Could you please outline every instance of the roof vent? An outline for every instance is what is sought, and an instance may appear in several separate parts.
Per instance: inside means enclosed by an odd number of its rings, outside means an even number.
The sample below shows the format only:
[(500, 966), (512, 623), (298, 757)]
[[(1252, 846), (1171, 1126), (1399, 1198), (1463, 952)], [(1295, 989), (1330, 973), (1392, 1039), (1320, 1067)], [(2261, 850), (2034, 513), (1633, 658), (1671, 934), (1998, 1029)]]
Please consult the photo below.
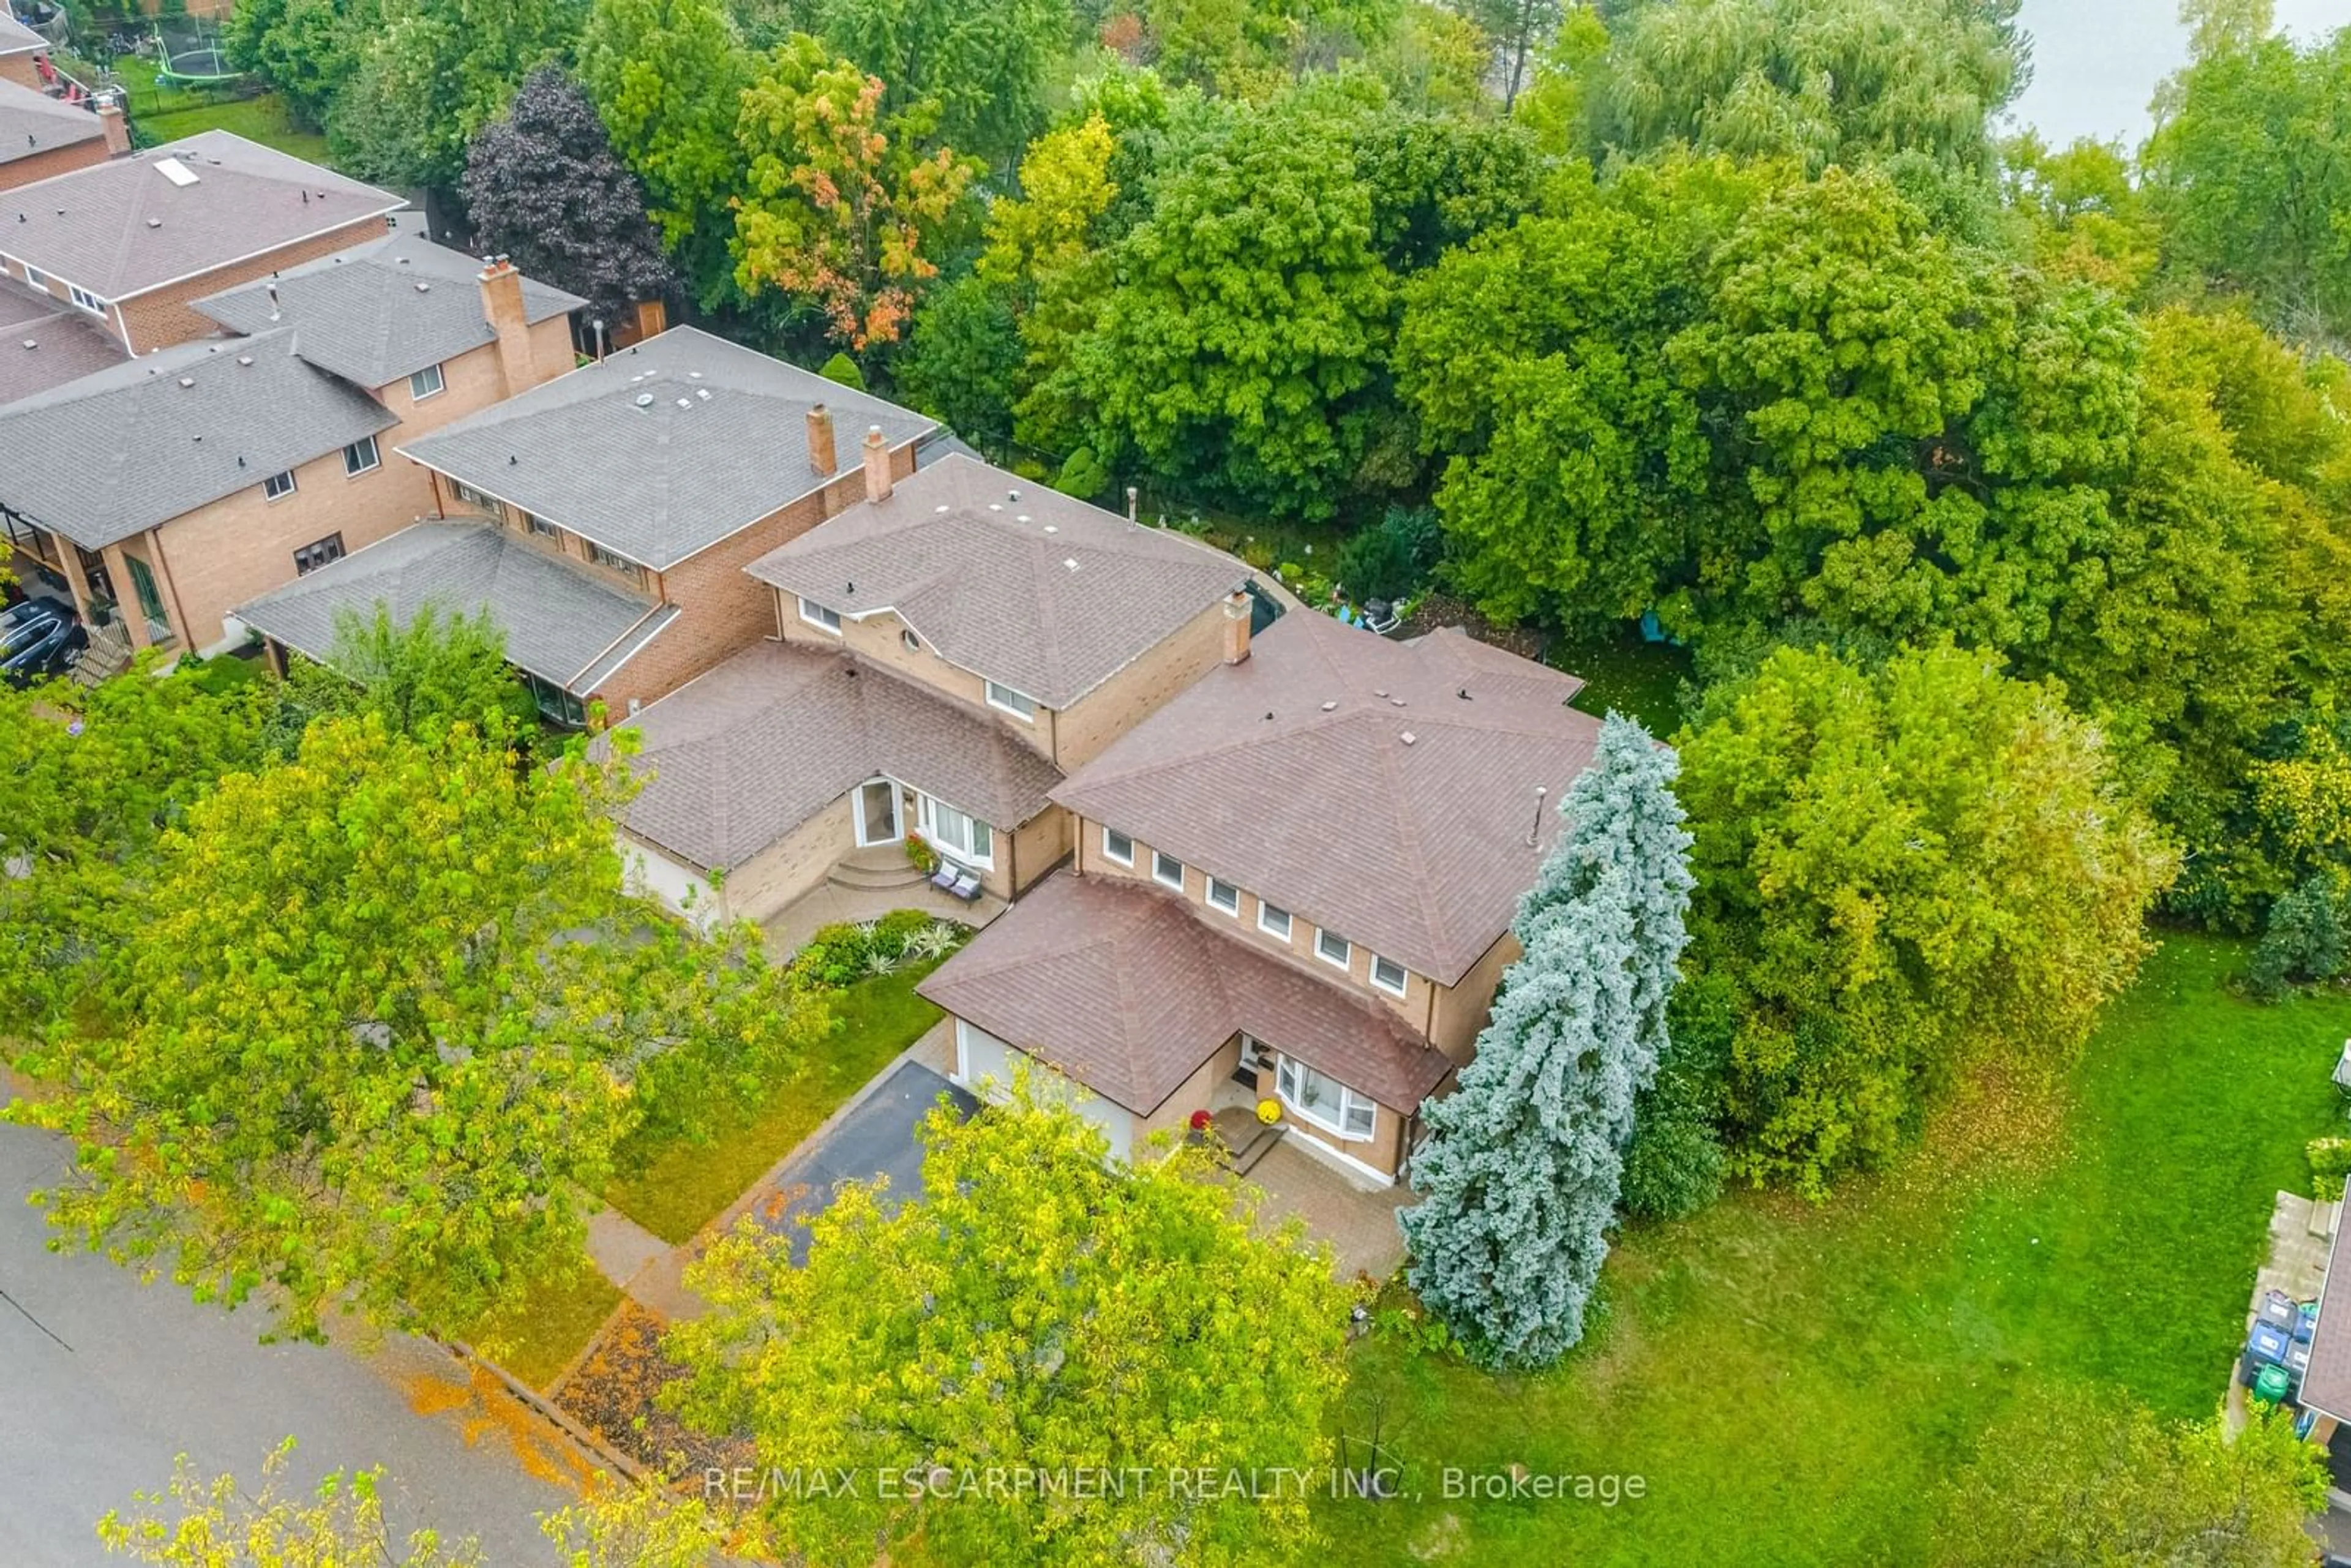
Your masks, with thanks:
[(250, 367), (254, 362), (253, 357), (249, 355), (239, 355), (236, 361), (242, 367)]
[(178, 379), (178, 385), (183, 389), (193, 388), (195, 384), (193, 378), (183, 375)]
[(1017, 514), (1016, 520), (1025, 524), (1032, 521), (1033, 519), (1029, 514)]
[(684, 409), (690, 409), (693, 405), (693, 400), (685, 397), (681, 397), (676, 400), (676, 406)]
[(1389, 694), (1386, 689), (1375, 689), (1374, 693), (1374, 696), (1383, 699), (1388, 697)]
[(1062, 563), (1067, 570), (1074, 572), (1080, 569), (1078, 561), (1073, 558), (1066, 558)]
[(1321, 711), (1327, 712), (1335, 711), (1338, 705), (1335, 701), (1326, 701), (1321, 706)]
[(1002, 503), (989, 503), (988, 509), (993, 512), (1001, 512), (1003, 508)]
[(22, 347), (28, 351), (37, 349), (37, 340), (34, 339), (26, 339), (22, 341)]
[(162, 221), (160, 217), (151, 216), (146, 221), (146, 226), (152, 230), (162, 226)]
[(653, 395), (649, 393), (640, 393), (634, 401), (637, 407), (642, 408), (650, 407), (653, 401)]
[(949, 505), (945, 504), (941, 504), (935, 507), (935, 513), (941, 514), (945, 514), (950, 510)]
[(705, 402), (710, 399), (711, 394), (707, 388), (696, 390), (696, 398)]
[(431, 287), (430, 282), (420, 279), (414, 285), (415, 291), (421, 295), (429, 293)]
[(1044, 531), (1048, 534), (1058, 534), (1059, 529), (1057, 525), (1049, 524), (1045, 525)]
[(691, 371), (687, 372), (688, 379), (698, 381), (703, 379), (703, 372), (696, 371)]
[(1008, 490), (1008, 500), (1017, 503), (1020, 497), (1018, 488)]
[(1407, 730), (1401, 733), (1400, 739), (1405, 746), (1412, 746), (1416, 741), (1416, 736), (1412, 732)]
[(1406, 706), (1405, 700), (1400, 697), (1394, 697), (1389, 699), (1393, 706), (1400, 708)]

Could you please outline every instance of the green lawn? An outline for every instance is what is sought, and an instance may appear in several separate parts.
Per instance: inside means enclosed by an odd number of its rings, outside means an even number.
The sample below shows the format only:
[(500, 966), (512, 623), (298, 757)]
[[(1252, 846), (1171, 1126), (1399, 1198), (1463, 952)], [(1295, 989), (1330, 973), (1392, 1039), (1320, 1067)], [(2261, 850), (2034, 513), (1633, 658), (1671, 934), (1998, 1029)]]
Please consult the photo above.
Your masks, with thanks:
[[(1564, 1366), (1544, 1376), (1496, 1378), (1366, 1340), (1343, 1427), (1360, 1439), (1376, 1425), (1415, 1500), (1323, 1505), (1338, 1561), (1396, 1561), (1414, 1546), (1476, 1564), (1715, 1562), (1751, 1564), (1915, 1561), (1933, 1525), (1930, 1488), (1970, 1456), (1974, 1434), (2011, 1402), (2070, 1376), (2118, 1385), (2169, 1418), (2210, 1416), (2224, 1389), (2275, 1188), (2304, 1186), (2304, 1140), (2343, 1124), (2328, 1071), (2351, 1025), (2351, 1002), (2336, 997), (2260, 1009), (2230, 997), (2222, 984), (2242, 950), (2210, 938), (2171, 937), (2091, 1044), (2062, 1096), (1982, 1096), (1943, 1118), (1920, 1152), (1886, 1177), (1851, 1184), (1817, 1211), (1779, 1196), (1740, 1195), (1685, 1225), (1629, 1235), (1605, 1274), (1606, 1321)], [(1505, 1470), (1516, 1462), (1537, 1473), (1609, 1472), (1645, 1477), (1647, 1497), (1622, 1503), (1445, 1500), (1442, 1467)]]
[(1557, 642), (1544, 652), (1545, 663), (1583, 678), (1588, 684), (1571, 705), (1583, 711), (1603, 716), (1613, 707), (1640, 720), (1659, 738), (1670, 737), (1682, 722), (1681, 686), (1690, 677), (1691, 663), (1687, 650), (1668, 644), (1643, 643), (1635, 630), (1628, 627), (1616, 635)]
[[(142, 145), (154, 145), (218, 128), (318, 163), (328, 164), (326, 137), (295, 125), (279, 97), (274, 92), (242, 97), (222, 90), (158, 83), (155, 61), (127, 55), (115, 59), (110, 68), (115, 81), (124, 91), (135, 135)], [(90, 61), (61, 53), (57, 59), (61, 69), (86, 84), (99, 85), (106, 74)]]
[(584, 1256), (570, 1277), (549, 1282), (532, 1292), (515, 1314), (478, 1326), (468, 1341), (521, 1382), (543, 1393), (586, 1344), (620, 1302), (621, 1293)]
[(623, 1152), (622, 1175), (605, 1194), (609, 1202), (663, 1239), (683, 1243), (721, 1212), (848, 1098), (944, 1015), (912, 989), (935, 964), (913, 964), (885, 977), (862, 980), (845, 988), (835, 1004), (841, 1026), (822, 1048), (810, 1072), (782, 1084), (762, 1103), (735, 1119), (706, 1145), (677, 1140)]

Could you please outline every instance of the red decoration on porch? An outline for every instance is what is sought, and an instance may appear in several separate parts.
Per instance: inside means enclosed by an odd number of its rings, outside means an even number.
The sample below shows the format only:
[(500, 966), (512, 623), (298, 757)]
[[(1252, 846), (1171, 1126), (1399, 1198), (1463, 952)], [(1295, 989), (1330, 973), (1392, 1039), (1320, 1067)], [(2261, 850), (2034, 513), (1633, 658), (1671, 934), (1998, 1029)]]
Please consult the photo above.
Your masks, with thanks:
[(1205, 1131), (1211, 1125), (1213, 1119), (1211, 1113), (1206, 1109), (1196, 1109), (1190, 1114), (1189, 1123), (1191, 1130), (1196, 1133)]

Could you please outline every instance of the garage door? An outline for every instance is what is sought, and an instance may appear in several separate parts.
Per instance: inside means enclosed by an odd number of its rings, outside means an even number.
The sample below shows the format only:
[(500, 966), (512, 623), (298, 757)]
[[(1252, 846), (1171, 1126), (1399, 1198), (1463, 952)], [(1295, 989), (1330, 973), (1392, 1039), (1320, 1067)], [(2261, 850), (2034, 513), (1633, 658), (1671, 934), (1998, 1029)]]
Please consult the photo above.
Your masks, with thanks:
[(999, 1101), (1008, 1093), (1016, 1066), (1026, 1065), (1037, 1093), (1059, 1091), (1073, 1097), (1079, 1113), (1102, 1130), (1109, 1143), (1111, 1155), (1121, 1159), (1129, 1159), (1133, 1138), (1133, 1117), (1123, 1108), (1088, 1093), (1051, 1068), (963, 1019), (956, 1019), (957, 1070), (955, 1080), (965, 1087), (978, 1090), (983, 1080), (990, 1081), (986, 1092)]

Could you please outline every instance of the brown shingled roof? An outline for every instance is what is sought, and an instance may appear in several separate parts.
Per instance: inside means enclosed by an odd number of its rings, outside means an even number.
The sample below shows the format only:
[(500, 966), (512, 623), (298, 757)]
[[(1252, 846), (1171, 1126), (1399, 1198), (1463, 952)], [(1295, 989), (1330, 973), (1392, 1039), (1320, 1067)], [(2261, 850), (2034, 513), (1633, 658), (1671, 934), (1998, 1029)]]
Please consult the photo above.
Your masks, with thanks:
[(2310, 1358), (2298, 1396), (2300, 1404), (2343, 1420), (2351, 1420), (2351, 1266), (2343, 1239), (2351, 1223), (2338, 1225), (2331, 1244), (2326, 1279), (2320, 1294), (2320, 1310), (2313, 1332)]
[(1180, 534), (1147, 528), (967, 456), (950, 455), (896, 483), (887, 501), (859, 503), (748, 565), (750, 575), (852, 618), (890, 608), (949, 662), (1021, 692), (1051, 708), (1066, 708), (1249, 580), (1246, 564)]
[(1259, 635), (1245, 663), (1219, 667), (1159, 710), (1054, 791), (1056, 801), (1451, 986), (1501, 936), (1557, 831), (1562, 790), (1593, 759), (1600, 721), (1565, 706), (1582, 682), (1447, 631), (1399, 644), (1314, 613), (1293, 612)]
[(1411, 1111), (1447, 1075), (1451, 1063), (1387, 1009), (1205, 926), (1175, 894), (1139, 883), (1062, 873), (1050, 878), (915, 988), (931, 1001), (1067, 1074), (1104, 1098), (1143, 1115), (1151, 1113), (1238, 1030), (1397, 1109)]
[(628, 722), (644, 742), (633, 767), (653, 776), (626, 810), (629, 831), (705, 870), (740, 865), (867, 779), (884, 774), (1003, 828), (1016, 827), (1044, 809), (1060, 770), (999, 724), (963, 706), (841, 653), (768, 643), (745, 651), (644, 709)]

